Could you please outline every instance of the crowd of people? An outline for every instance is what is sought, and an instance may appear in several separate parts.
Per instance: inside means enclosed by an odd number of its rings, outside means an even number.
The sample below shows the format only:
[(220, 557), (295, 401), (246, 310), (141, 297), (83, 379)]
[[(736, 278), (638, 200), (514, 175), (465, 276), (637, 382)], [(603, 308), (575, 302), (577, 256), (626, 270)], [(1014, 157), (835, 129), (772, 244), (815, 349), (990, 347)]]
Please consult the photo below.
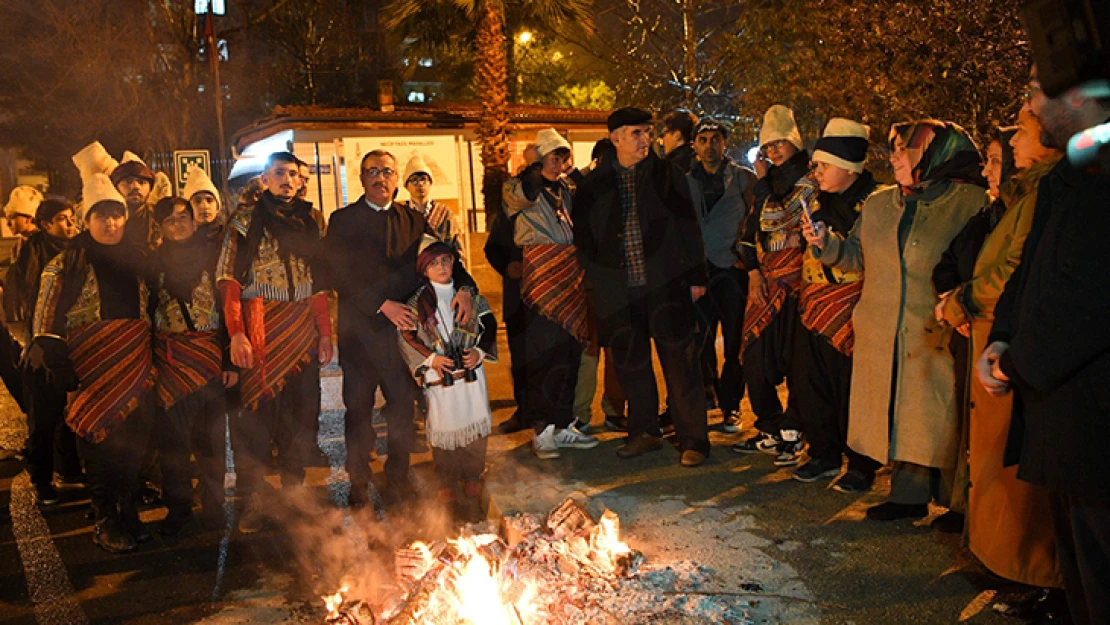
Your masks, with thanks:
[[(924, 518), (934, 501), (949, 510), (932, 523), (940, 531), (963, 533), (969, 548), (992, 573), (1017, 585), (1006, 609), (1055, 622), (1110, 623), (1110, 483), (1098, 471), (1110, 404), (1101, 375), (1109, 367), (1104, 290), (1095, 287), (1110, 180), (1061, 158), (1067, 138), (1110, 117), (1108, 102), (1079, 88), (1049, 99), (1034, 79), (1014, 127), (999, 128), (984, 152), (955, 122), (928, 119), (893, 125), (884, 141), (896, 184), (882, 186), (867, 167), (873, 130), (847, 117), (832, 117), (809, 151), (788, 106), (766, 110), (752, 169), (728, 157), (729, 124), (678, 109), (665, 115), (657, 154), (652, 112), (631, 107), (614, 110), (589, 164), (575, 168), (569, 142), (553, 128), (538, 131), (526, 165), (505, 183), (484, 252), (503, 279), (502, 310), (517, 409), (501, 431), (532, 430), (531, 449), (541, 461), (599, 445), (590, 413), (600, 378), (606, 428), (627, 433), (616, 455), (629, 459), (660, 450), (671, 433), (682, 467), (699, 467), (710, 456), (709, 414), (719, 407), (721, 431), (739, 434), (745, 393), (755, 415), (755, 432), (730, 446), (738, 454), (769, 454), (797, 480), (856, 495), (870, 490), (880, 467), (891, 465), (891, 492), (866, 514), (873, 521)], [(484, 363), (497, 363), (497, 319), (463, 263), (449, 208), (430, 199), (432, 171), (418, 156), (403, 165), (387, 150), (371, 150), (358, 163), (364, 195), (327, 219), (305, 199), (309, 167), (289, 152), (271, 154), (261, 175), (229, 207), (203, 169), (193, 169), (179, 198), (133, 153), (117, 162), (96, 142), (73, 157), (84, 182), (80, 206), (18, 188), (7, 209), (22, 239), (3, 285), (9, 333), (0, 344), (0, 375), (29, 418), (26, 464), (41, 505), (58, 502), (57, 484), (88, 484), (99, 547), (125, 553), (152, 536), (137, 510), (155, 483), (168, 513), (157, 530), (171, 536), (224, 521), (225, 431), (234, 450), (239, 531), (259, 532), (276, 501), (264, 478), (275, 462), (282, 489), (299, 489), (315, 448), (320, 412), (320, 369), (336, 356), (342, 369), (350, 508), (369, 505), (375, 395), (381, 391), (388, 438), (381, 493), (387, 505), (416, 498), (409, 467), (417, 433), (414, 406), (424, 414), (442, 501), (479, 496), (492, 425)], [(654, 362), (659, 362), (666, 390), (661, 411)], [(395, 201), (402, 182), (412, 200)]]

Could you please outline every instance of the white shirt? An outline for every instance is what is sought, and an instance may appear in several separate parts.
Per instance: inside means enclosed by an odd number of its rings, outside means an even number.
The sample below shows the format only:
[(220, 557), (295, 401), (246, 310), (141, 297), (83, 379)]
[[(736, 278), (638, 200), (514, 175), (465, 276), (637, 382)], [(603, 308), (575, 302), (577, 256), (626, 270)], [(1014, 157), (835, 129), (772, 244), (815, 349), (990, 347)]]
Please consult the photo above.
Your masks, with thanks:
[(392, 202), (383, 207), (377, 205), (372, 202), (368, 199), (365, 199), (366, 204), (372, 209), (377, 212), (387, 211), (392, 206)]

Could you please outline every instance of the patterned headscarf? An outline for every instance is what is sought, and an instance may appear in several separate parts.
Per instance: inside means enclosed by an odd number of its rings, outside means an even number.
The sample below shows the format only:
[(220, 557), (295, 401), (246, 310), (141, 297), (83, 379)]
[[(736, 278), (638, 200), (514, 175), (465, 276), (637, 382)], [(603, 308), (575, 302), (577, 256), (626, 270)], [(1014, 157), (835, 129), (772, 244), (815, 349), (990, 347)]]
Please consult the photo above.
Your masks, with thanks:
[(903, 194), (910, 195), (920, 193), (933, 184), (944, 181), (955, 181), (975, 184), (986, 188), (987, 184), (981, 173), (982, 158), (977, 146), (964, 129), (955, 123), (928, 119), (912, 122), (893, 124), (889, 137), (890, 147), (893, 151), (895, 137), (902, 137), (912, 169), (914, 183), (908, 187), (902, 186)]

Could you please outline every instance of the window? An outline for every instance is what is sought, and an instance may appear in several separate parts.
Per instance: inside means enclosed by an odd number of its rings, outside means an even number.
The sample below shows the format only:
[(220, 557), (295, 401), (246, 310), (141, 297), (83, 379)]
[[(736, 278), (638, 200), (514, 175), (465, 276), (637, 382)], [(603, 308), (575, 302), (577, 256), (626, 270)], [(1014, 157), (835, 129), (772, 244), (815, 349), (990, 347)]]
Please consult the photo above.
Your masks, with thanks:
[(195, 0), (195, 13), (199, 15), (204, 14), (209, 12), (209, 7), (214, 15), (225, 15), (225, 0)]

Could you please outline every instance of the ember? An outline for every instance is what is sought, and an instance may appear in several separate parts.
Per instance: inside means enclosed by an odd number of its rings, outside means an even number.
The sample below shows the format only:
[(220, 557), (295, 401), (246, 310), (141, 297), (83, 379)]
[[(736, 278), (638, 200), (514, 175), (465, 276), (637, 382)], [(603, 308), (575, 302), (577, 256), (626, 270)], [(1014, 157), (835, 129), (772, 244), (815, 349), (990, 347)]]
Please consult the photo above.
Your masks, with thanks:
[(524, 513), (503, 519), (499, 536), (488, 523), (473, 528), (458, 539), (427, 544), (418, 542), (395, 553), (395, 577), (398, 589), (377, 609), (377, 618), (365, 603), (348, 600), (346, 588), (324, 599), (328, 609), (328, 625), (551, 625), (629, 623), (664, 620), (667, 615), (697, 616), (694, 622), (746, 622), (745, 616), (723, 600), (689, 597), (682, 592), (683, 578), (706, 577), (704, 570), (692, 565), (693, 573), (683, 577), (671, 568), (653, 570), (646, 566), (643, 555), (621, 541), (619, 516), (608, 510), (596, 521), (580, 503), (567, 499), (542, 521)]

